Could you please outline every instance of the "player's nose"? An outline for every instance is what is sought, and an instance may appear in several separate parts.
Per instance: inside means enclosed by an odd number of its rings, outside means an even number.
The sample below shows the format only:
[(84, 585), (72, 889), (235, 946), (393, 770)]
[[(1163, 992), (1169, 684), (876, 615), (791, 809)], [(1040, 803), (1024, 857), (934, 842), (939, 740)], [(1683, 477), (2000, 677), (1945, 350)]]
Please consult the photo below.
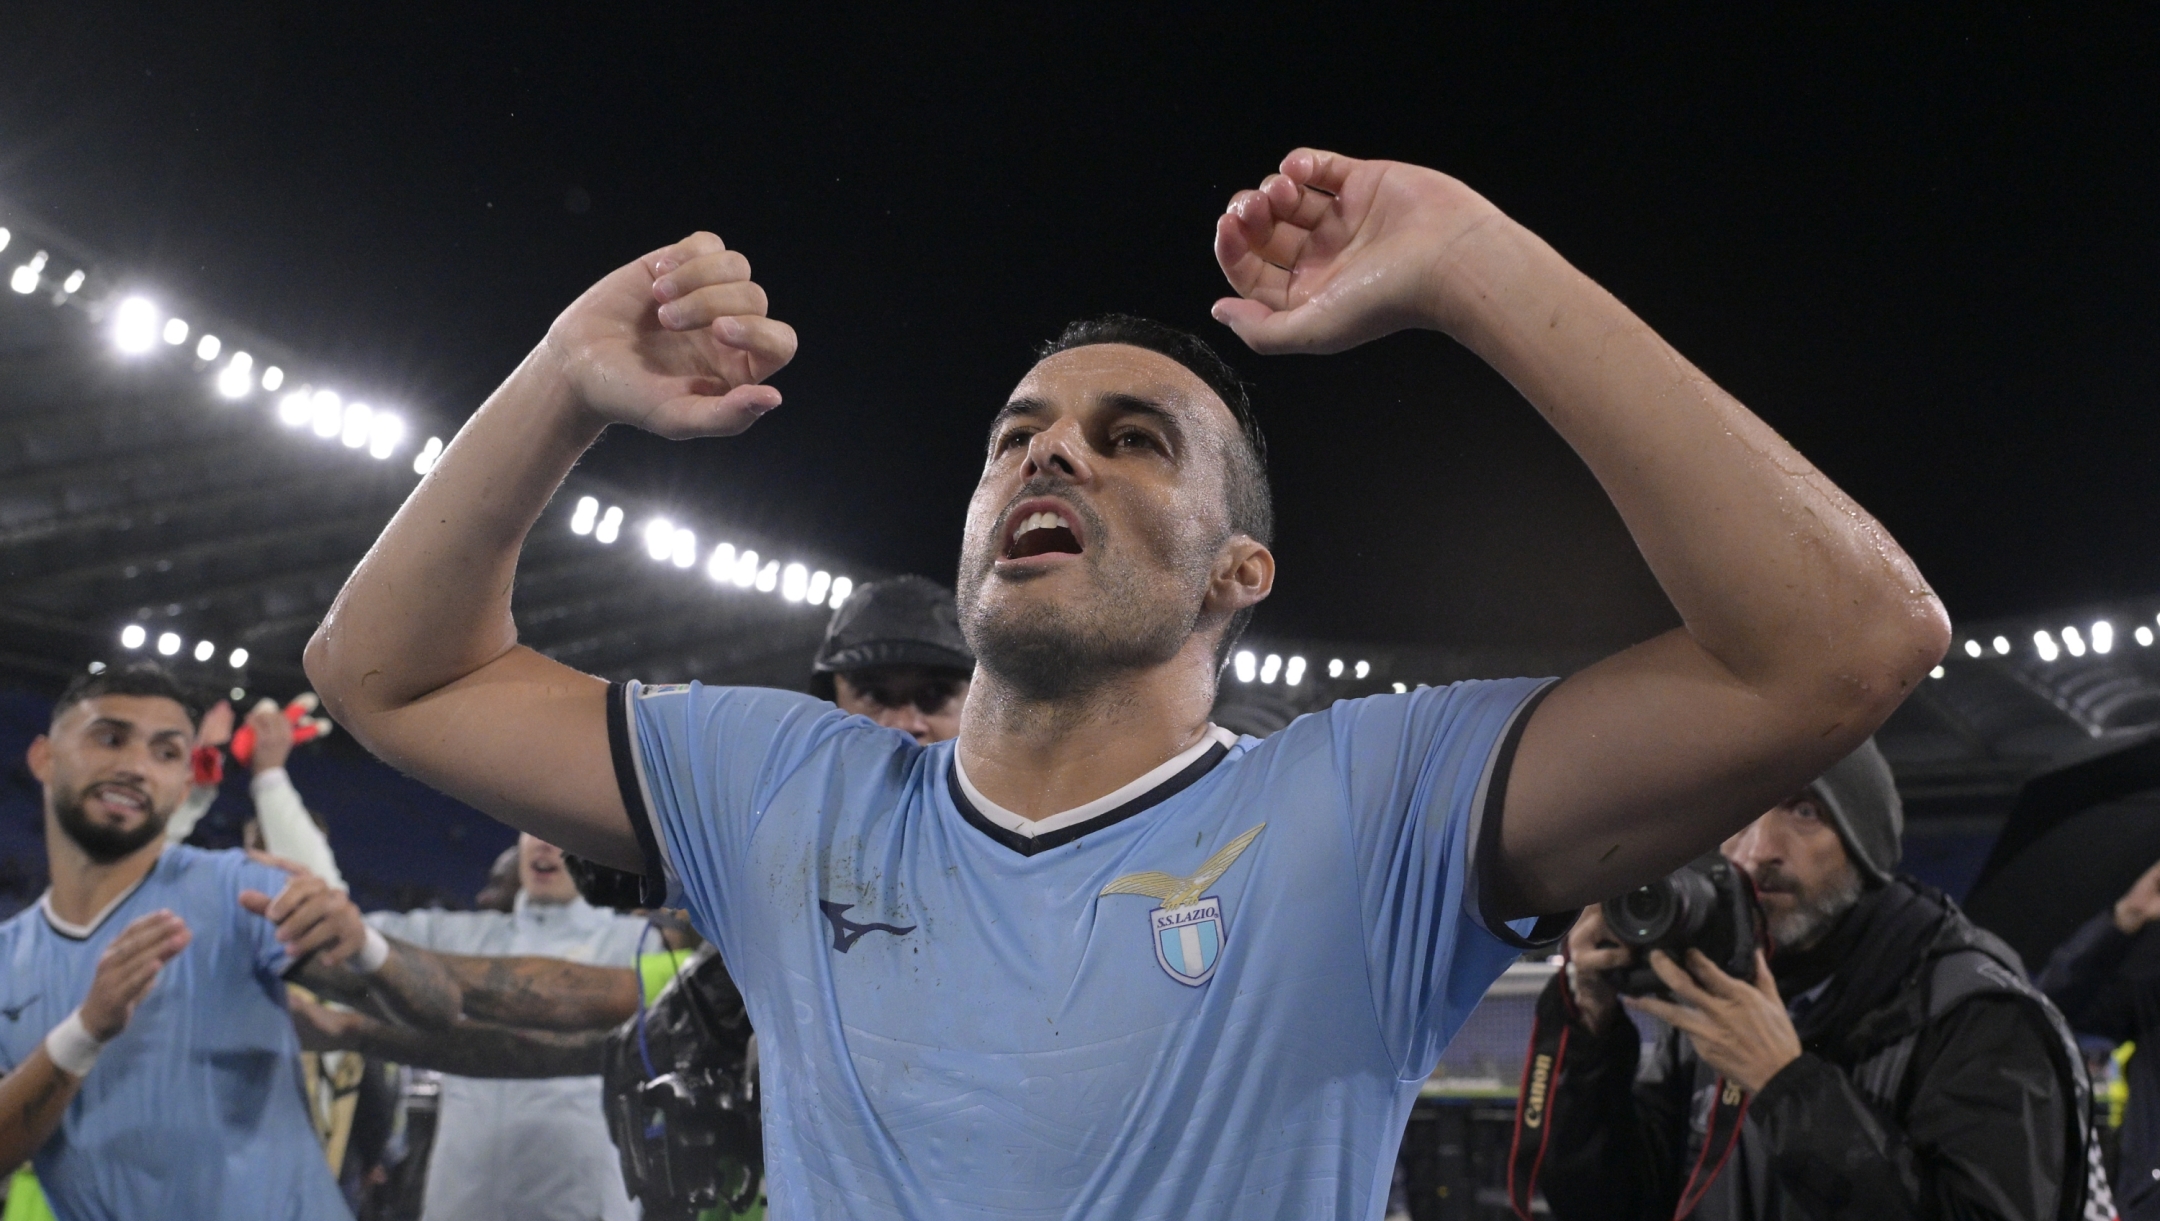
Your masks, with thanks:
[(1077, 420), (1062, 419), (1028, 438), (1027, 459), (1024, 477), (1030, 478), (1043, 474), (1051, 474), (1079, 484), (1092, 480), (1093, 471), (1082, 431)]

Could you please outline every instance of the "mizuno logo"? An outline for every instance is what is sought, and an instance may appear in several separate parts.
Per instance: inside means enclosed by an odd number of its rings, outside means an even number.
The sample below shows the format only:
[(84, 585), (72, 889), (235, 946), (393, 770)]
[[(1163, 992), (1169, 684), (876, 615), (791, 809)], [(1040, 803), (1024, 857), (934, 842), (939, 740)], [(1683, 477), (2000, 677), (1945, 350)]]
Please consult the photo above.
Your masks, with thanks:
[(1205, 890), (1221, 878), (1264, 829), (1266, 823), (1255, 826), (1232, 841), (1207, 859), (1195, 874), (1181, 878), (1157, 870), (1119, 876), (1099, 892), (1100, 896), (1130, 894), (1157, 898), (1168, 911), (1197, 904)]
[(4, 1015), (7, 1020), (11, 1022), (18, 1020), (23, 1012), (40, 998), (42, 994), (37, 994), (16, 1006), (0, 1007), (0, 1015)]
[(818, 906), (833, 926), (833, 949), (846, 954), (858, 940), (868, 933), (882, 931), (898, 937), (913, 932), (916, 926), (901, 927), (885, 923), (859, 923), (847, 919), (844, 913), (852, 909), (853, 904), (840, 904), (820, 899)]

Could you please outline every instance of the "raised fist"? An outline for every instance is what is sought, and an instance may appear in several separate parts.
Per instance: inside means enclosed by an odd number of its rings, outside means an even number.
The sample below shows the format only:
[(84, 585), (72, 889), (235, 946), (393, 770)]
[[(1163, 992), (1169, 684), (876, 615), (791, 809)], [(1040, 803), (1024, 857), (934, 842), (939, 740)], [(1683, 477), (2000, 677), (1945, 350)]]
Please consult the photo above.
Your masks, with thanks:
[(672, 439), (742, 432), (781, 401), (778, 391), (760, 383), (791, 361), (797, 346), (792, 327), (767, 317), (767, 294), (751, 278), (749, 262), (710, 233), (699, 232), (623, 267), (588, 289), (554, 321), (544, 345), (587, 410), (606, 422), (626, 423)]

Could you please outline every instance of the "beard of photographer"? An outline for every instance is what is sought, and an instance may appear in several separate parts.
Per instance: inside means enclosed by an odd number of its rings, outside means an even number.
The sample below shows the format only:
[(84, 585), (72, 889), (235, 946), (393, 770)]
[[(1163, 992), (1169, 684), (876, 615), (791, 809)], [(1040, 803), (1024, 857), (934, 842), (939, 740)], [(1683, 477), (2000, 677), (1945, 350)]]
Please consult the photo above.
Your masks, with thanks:
[[(2061, 1017), (2027, 985), (2015, 952), (1971, 923), (1941, 894), (1895, 874), (1903, 816), (1887, 766), (1871, 743), (1724, 843), (1723, 855), (1756, 884), (1773, 952), (1756, 954), (1753, 980), (1734, 979), (1693, 948), (1683, 961), (1653, 950), (1648, 962), (1672, 997), (1620, 997), (1612, 978), (1636, 960), (1592, 906), (1571, 929), (1564, 976), (1577, 1036), (1569, 1041), (1550, 1105), (1541, 1185), (1556, 1218), (1670, 1218), (1690, 1188), (1702, 1192), (1692, 1218), (2059, 1218), (2112, 1215), (2106, 1188), (2090, 1165), (2089, 1088)], [(1705, 1150), (1722, 1086), (1742, 1092), (1737, 1140)], [(1641, 1043), (1623, 1005), (1665, 1023), (1640, 1072)]]

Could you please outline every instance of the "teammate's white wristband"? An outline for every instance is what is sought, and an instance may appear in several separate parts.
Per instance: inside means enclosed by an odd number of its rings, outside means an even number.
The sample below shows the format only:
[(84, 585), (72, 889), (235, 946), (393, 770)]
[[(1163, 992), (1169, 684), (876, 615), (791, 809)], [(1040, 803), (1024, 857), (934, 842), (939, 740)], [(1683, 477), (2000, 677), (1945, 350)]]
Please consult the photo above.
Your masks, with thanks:
[(78, 1008), (47, 1034), (44, 1044), (49, 1059), (62, 1071), (79, 1078), (87, 1075), (105, 1044), (90, 1034), (83, 1022)]
[(390, 946), (386, 937), (370, 925), (366, 930), (363, 948), (355, 954), (350, 963), (352, 969), (361, 974), (373, 974), (385, 964), (390, 953)]

